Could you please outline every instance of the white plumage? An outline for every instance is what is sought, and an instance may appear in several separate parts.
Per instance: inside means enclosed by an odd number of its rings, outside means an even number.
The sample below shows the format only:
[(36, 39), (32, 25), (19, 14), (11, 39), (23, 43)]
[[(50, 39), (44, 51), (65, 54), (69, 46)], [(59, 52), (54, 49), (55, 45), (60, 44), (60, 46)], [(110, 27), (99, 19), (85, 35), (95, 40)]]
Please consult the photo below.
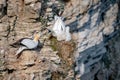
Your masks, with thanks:
[(12, 44), (11, 45), (11, 46), (16, 47), (20, 46), (19, 47), (19, 48), (16, 53), (16, 55), (20, 54), (21, 52), (27, 49), (36, 49), (38, 47), (39, 43), (40, 34), (34, 34), (34, 39), (30, 38), (23, 38)]
[(32, 49), (37, 47), (38, 43), (38, 41), (36, 41), (29, 39), (23, 39), (21, 42), (21, 44), (25, 45), (27, 48)]
[(63, 40), (68, 41), (72, 40), (71, 39), (70, 29), (69, 26), (65, 27), (65, 23), (63, 21), (61, 17), (57, 16), (54, 17), (55, 21), (53, 28), (53, 36), (57, 37), (58, 42), (59, 41)]
[(53, 29), (55, 36), (58, 36), (64, 33), (65, 31), (65, 26), (64, 22), (63, 22), (61, 17), (55, 16), (55, 23), (53, 27)]

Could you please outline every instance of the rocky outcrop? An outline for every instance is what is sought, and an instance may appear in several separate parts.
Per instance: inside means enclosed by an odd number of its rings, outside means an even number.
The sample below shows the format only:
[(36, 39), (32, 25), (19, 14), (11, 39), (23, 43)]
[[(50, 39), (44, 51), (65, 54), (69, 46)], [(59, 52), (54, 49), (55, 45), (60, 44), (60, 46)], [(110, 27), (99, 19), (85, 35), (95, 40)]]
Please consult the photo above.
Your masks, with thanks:
[[(64, 10), (63, 16), (66, 16), (66, 23), (69, 25), (73, 35), (73, 39), (75, 39), (78, 44), (77, 45), (77, 50), (75, 55), (75, 59), (76, 65), (75, 70), (76, 74), (77, 72), (76, 79), (85, 80), (106, 80), (113, 79), (115, 78), (110, 78), (111, 70), (110, 68), (106, 68), (106, 65), (110, 65), (109, 61), (107, 64), (103, 62), (105, 61), (109, 58), (108, 60), (110, 59), (110, 62), (112, 62), (112, 58), (111, 60), (109, 57), (107, 57), (105, 59), (105, 55), (109, 55), (109, 53), (106, 47), (107, 46), (109, 46), (108, 42), (118, 34), (119, 34), (119, 22), (118, 18), (119, 14), (119, 6), (118, 1), (111, 1), (107, 0), (105, 1), (95, 0), (91, 1), (83, 0), (79, 0), (79, 2), (77, 2), (73, 0), (71, 0), (65, 7), (65, 12)], [(73, 7), (71, 8), (67, 8), (71, 6)], [(111, 53), (114, 54), (114, 53), (115, 52)], [(115, 71), (115, 68), (114, 69)]]
[[(23, 79), (30, 80), (49, 80), (47, 79), (56, 80), (99, 80), (119, 80), (119, 61), (120, 63), (119, 56), (119, 46), (120, 38), (119, 40), (120, 32), (119, 26), (120, 24), (120, 10), (119, 12), (120, 6), (120, 0), (2, 0), (0, 3), (0, 80), (25, 80)], [(39, 31), (42, 35), (46, 29), (53, 27), (54, 21), (53, 19), (55, 15), (59, 15), (63, 17), (63, 21), (65, 22), (66, 26), (69, 26), (72, 40), (68, 42), (64, 41), (59, 41), (55, 38), (49, 33), (44, 34), (40, 39), (40, 42), (44, 45), (36, 50), (28, 51), (24, 51), (18, 59), (15, 55), (16, 50), (17, 52), (17, 48), (13, 48), (8, 45), (12, 43), (21, 38), (26, 37), (32, 37), (33, 31)]]

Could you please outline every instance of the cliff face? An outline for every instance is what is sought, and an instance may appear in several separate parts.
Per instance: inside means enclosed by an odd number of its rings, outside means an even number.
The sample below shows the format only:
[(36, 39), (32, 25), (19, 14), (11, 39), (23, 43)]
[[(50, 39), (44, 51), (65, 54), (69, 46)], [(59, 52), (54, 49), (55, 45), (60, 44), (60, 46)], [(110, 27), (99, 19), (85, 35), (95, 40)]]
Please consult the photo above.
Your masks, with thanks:
[[(118, 78), (119, 74), (118, 68), (119, 59), (117, 56), (118, 54), (119, 56), (119, 47), (120, 49), (118, 42), (119, 44), (119, 15), (119, 1), (111, 0), (112, 1), (106, 0), (79, 0), (79, 2), (72, 0), (71, 1), (69, 5), (68, 3), (66, 7), (65, 5), (65, 11), (63, 14), (63, 16), (67, 16), (68, 20), (67, 18), (66, 22), (71, 28), (71, 29), (73, 36), (77, 43), (77, 50), (75, 56), (76, 68), (75, 66), (76, 77), (77, 79), (86, 80), (104, 80), (115, 79), (115, 77), (117, 77), (116, 79), (120, 79)], [(71, 6), (73, 8), (68, 8)]]
[[(47, 79), (56, 80), (112, 80), (119, 80), (120, 73), (119, 72), (119, 64), (120, 60), (119, 58), (120, 48), (119, 43), (120, 45), (120, 27), (119, 29), (120, 21), (120, 0), (57, 0), (1, 0), (0, 3), (0, 75), (0, 80), (12, 80), (16, 79), (21, 80), (49, 80)], [(65, 24), (69, 26), (71, 33), (72, 37), (72, 41), (68, 42), (63, 41), (59, 42), (54, 38), (50, 38), (50, 34), (46, 34), (40, 38), (42, 44), (44, 41), (44, 46), (37, 51), (25, 51), (21, 54), (20, 58), (16, 58), (15, 53), (17, 49), (9, 46), (10, 44), (23, 37), (31, 37), (34, 31), (39, 31), (44, 32), (44, 27), (51, 28), (53, 25), (53, 18), (55, 14), (60, 14), (64, 18)]]

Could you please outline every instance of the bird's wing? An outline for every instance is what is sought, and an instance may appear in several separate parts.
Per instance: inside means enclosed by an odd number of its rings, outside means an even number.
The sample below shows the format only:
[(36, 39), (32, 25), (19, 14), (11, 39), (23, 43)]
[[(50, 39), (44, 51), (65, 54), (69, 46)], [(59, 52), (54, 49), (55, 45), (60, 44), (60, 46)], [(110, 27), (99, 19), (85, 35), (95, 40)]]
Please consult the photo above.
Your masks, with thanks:
[(61, 18), (62, 17), (57, 17), (57, 21), (56, 19), (55, 23), (53, 27), (53, 31), (56, 33), (54, 34), (62, 34), (60, 33), (65, 32), (65, 24)]
[(38, 44), (38, 42), (36, 42), (30, 39), (23, 39), (21, 42), (21, 44), (29, 48), (30, 49), (36, 48)]
[(23, 46), (21, 47), (17, 50), (17, 51), (15, 55), (21, 54), (20, 53), (24, 50), (28, 48)]
[(21, 46), (19, 45), (24, 45), (20, 43), (22, 42), (21, 41), (25, 39), (28, 39), (26, 38), (22, 38), (18, 40), (17, 41), (11, 44), (10, 45), (10, 46), (15, 47), (15, 48)]

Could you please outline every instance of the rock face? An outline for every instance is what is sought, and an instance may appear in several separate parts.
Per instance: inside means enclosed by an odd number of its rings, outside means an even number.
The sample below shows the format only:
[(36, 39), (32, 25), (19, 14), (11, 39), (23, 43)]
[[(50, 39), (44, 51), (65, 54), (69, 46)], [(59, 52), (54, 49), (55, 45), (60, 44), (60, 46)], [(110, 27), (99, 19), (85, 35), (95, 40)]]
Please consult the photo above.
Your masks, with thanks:
[[(119, 65), (120, 61), (119, 57), (120, 49), (119, 42), (120, 44), (120, 27), (119, 29), (120, 21), (120, 0), (1, 0), (0, 3), (0, 80), (50, 80), (106, 80), (120, 80), (119, 75), (120, 77), (120, 72)], [(25, 51), (21, 54), (18, 59), (15, 55), (16, 50), (17, 52), (17, 48), (13, 48), (8, 45), (12, 43), (21, 38), (26, 37), (32, 37), (33, 31), (38, 31), (44, 34), (45, 28), (49, 28), (53, 27), (53, 21), (54, 15), (59, 15), (63, 17), (66, 25), (70, 27), (71, 37), (72, 35), (72, 40), (68, 42), (64, 41), (57, 41), (56, 38), (52, 37), (51, 34), (47, 33), (40, 38), (40, 42), (43, 43), (42, 48), (38, 48), (37, 50)]]
[[(76, 39), (77, 45), (77, 50), (75, 55), (75, 59), (76, 65), (75, 70), (76, 74), (77, 72), (76, 79), (85, 80), (105, 80), (114, 79), (113, 76), (111, 78), (110, 76), (113, 75), (111, 68), (113, 65), (108, 62), (112, 62), (114, 63), (110, 57), (105, 57), (107, 54), (107, 56), (110, 55), (110, 54), (107, 49), (112, 44), (109, 44), (109, 40), (110, 42), (112, 38), (118, 34), (119, 34), (119, 24), (118, 19), (119, 13), (119, 6), (118, 1), (111, 1), (107, 0), (105, 1), (95, 0), (91, 1), (85, 0), (79, 0), (79, 3), (72, 0), (65, 6), (65, 10), (67, 11), (64, 11), (63, 16), (67, 16), (66, 22), (70, 27), (71, 25), (71, 30), (73, 34), (73, 38)], [(107, 59), (108, 58), (109, 58), (107, 64), (105, 63)], [(71, 4), (73, 8), (68, 8)], [(106, 68), (106, 64), (108, 66), (109, 64), (109, 68)], [(115, 48), (119, 48), (118, 46)], [(112, 50), (112, 48), (109, 49)], [(115, 52), (111, 53), (114, 54), (114, 53)], [(117, 19), (118, 21), (116, 22)], [(113, 69), (116, 70), (115, 68)], [(108, 47), (106, 47), (107, 45)], [(117, 51), (116, 49), (115, 51)], [(116, 67), (115, 65), (114, 66), (115, 67)], [(77, 8), (78, 7), (80, 8)], [(68, 11), (70, 12), (67, 12)]]

